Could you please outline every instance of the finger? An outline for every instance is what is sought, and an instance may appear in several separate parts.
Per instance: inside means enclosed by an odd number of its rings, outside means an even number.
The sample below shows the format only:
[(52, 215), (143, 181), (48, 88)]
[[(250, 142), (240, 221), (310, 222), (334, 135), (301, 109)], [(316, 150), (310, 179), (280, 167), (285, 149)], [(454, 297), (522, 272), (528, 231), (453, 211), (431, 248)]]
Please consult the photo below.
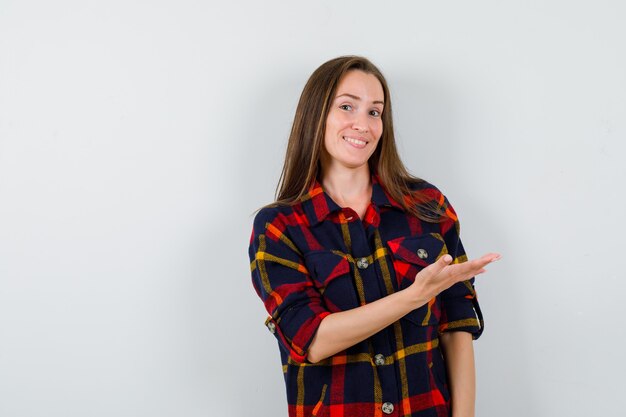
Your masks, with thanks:
[(454, 282), (459, 282), (467, 280), (474, 276), (486, 271), (484, 268), (484, 264), (477, 260), (473, 260), (458, 264), (448, 266), (446, 272)]
[(459, 282), (467, 280), (474, 276), (487, 271), (483, 268), (488, 264), (497, 260), (500, 259), (500, 255), (496, 253), (488, 253), (480, 258), (466, 261), (458, 264), (450, 264), (453, 258), (448, 254), (441, 257), (427, 268), (429, 274), (435, 276), (443, 272), (443, 273), (450, 282)]
[(464, 264), (468, 264), (468, 267), (477, 268), (481, 268), (489, 264), (490, 263), (498, 261), (501, 257), (499, 254), (494, 254), (490, 253), (492, 254), (487, 254), (477, 259), (465, 262)]
[(489, 253), (484, 255), (480, 258), (478, 259), (484, 259), (489, 261), (487, 262), (494, 262), (500, 260), (502, 256), (498, 253)]
[(465, 261), (455, 265), (461, 266), (458, 271), (466, 271), (472, 269), (477, 270), (483, 267), (492, 262), (494, 262), (500, 259), (502, 255), (495, 253), (488, 253), (479, 258)]
[(437, 261), (427, 267), (428, 272), (434, 276), (438, 274), (453, 261), (452, 256), (448, 254), (444, 254), (446, 255), (441, 256)]
[(477, 272), (484, 267), (490, 262), (482, 259), (474, 259), (476, 260), (467, 261), (459, 264), (451, 265), (450, 268), (452, 268), (451, 271), (454, 275), (472, 275)]

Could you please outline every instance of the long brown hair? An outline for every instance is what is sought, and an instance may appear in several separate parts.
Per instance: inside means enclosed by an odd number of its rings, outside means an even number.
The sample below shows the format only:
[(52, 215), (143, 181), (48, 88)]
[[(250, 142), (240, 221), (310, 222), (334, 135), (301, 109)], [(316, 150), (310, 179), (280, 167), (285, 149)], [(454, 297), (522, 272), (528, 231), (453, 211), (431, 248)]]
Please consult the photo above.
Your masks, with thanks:
[(298, 202), (308, 191), (313, 182), (320, 174), (320, 159), (324, 142), (327, 116), (339, 82), (348, 71), (359, 70), (375, 76), (381, 84), (384, 92), (384, 108), (382, 113), (383, 131), (377, 147), (368, 162), (370, 172), (376, 172), (383, 187), (391, 197), (408, 211), (422, 220), (433, 222), (442, 220), (448, 217), (440, 201), (434, 201), (411, 185), (419, 184), (423, 180), (410, 174), (400, 159), (395, 142), (390, 95), (386, 80), (378, 68), (365, 57), (349, 55), (329, 60), (316, 69), (308, 80), (300, 96), (287, 146), (284, 163), (276, 191), (276, 201), (267, 206), (290, 205)]

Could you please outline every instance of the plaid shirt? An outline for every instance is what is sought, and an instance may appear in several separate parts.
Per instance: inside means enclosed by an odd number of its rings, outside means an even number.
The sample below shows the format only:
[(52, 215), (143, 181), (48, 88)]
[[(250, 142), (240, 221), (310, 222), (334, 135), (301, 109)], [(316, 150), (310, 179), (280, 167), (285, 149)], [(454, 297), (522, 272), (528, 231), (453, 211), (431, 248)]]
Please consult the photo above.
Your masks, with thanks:
[(415, 186), (445, 209), (450, 219), (440, 223), (425, 222), (408, 213), (385, 192), (377, 175), (372, 174), (373, 188), (371, 202), (362, 220), (353, 209), (339, 207), (323, 190), (320, 183), (316, 181), (302, 200), (293, 206), (261, 209), (255, 217), (249, 250), (253, 286), (270, 315), (264, 323), (278, 341), (287, 393), (289, 417), (328, 416), (335, 417), (450, 416), (450, 398), (444, 361), (439, 344), (439, 333), (447, 331), (468, 331), (477, 339), (483, 331), (483, 321), (473, 284), (474, 278), (454, 285), (376, 334), (333, 356), (313, 364), (307, 361), (307, 350), (322, 319), (331, 313), (356, 308), (410, 286), (419, 270), (449, 252), (455, 264), (468, 260), (459, 237), (459, 224), (454, 210), (444, 195), (434, 186), (425, 181)]

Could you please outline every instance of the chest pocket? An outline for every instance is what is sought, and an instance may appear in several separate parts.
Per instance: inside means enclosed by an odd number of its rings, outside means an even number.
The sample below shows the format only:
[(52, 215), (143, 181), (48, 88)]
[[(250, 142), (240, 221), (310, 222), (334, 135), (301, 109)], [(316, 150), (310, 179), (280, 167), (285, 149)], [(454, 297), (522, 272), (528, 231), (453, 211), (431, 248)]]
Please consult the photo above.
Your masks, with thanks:
[[(396, 282), (399, 290), (409, 287), (414, 281), (417, 274), (423, 269), (434, 262), (442, 256), (447, 253), (447, 248), (441, 235), (437, 233), (430, 233), (416, 236), (398, 238), (387, 241), (387, 245), (391, 254), (396, 277)], [(439, 297), (437, 296), (421, 307), (412, 311), (403, 318), (420, 326), (437, 325), (441, 314), (441, 310)]]
[(306, 255), (304, 260), (307, 268), (313, 279), (314, 284), (321, 294), (327, 308), (332, 312), (341, 311), (351, 309), (359, 306), (357, 293), (356, 289), (350, 268), (350, 263), (343, 255), (329, 251), (315, 251)]

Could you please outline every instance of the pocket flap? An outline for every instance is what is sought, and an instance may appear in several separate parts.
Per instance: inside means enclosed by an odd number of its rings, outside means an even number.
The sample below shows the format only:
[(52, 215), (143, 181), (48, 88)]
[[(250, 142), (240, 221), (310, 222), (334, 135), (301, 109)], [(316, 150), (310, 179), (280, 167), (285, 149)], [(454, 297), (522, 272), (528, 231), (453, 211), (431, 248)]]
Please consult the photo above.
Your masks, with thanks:
[(329, 311), (333, 312), (352, 309), (359, 306), (357, 291), (351, 272), (350, 263), (346, 257), (339, 252), (327, 251), (315, 251), (304, 255), (305, 263), (315, 285), (321, 294), (325, 304)]
[(320, 286), (325, 287), (330, 282), (337, 277), (345, 274), (349, 274), (350, 270), (350, 266), (348, 261), (343, 255), (329, 251), (316, 251), (305, 255), (305, 263), (308, 270), (312, 277)]
[(445, 244), (441, 236), (435, 232), (423, 235), (410, 237), (402, 237), (388, 241), (387, 243), (394, 257), (394, 258), (402, 260), (406, 262), (425, 267), (434, 262), (442, 255), (446, 253)]

